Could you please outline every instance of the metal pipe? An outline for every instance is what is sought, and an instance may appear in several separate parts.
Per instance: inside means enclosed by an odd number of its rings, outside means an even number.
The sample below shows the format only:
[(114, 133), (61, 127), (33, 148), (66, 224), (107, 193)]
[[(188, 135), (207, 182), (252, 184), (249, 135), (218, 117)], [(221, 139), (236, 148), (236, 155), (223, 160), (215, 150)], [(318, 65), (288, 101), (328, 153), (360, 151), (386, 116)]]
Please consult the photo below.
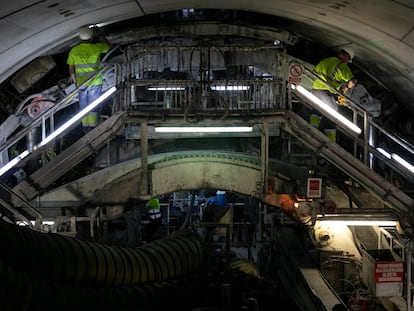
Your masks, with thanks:
[(412, 292), (412, 275), (411, 277), (412, 271), (412, 242), (410, 241), (408, 245), (408, 249), (406, 259), (407, 271), (406, 280), (407, 284), (406, 295), (407, 296), (406, 301), (406, 310), (409, 311), (411, 310), (412, 302), (411, 304), (412, 295), (411, 290)]
[(141, 177), (140, 194), (143, 195), (148, 195), (148, 183), (149, 185), (148, 174), (148, 126), (147, 122), (141, 122), (140, 126), (141, 134), (140, 144), (141, 166)]

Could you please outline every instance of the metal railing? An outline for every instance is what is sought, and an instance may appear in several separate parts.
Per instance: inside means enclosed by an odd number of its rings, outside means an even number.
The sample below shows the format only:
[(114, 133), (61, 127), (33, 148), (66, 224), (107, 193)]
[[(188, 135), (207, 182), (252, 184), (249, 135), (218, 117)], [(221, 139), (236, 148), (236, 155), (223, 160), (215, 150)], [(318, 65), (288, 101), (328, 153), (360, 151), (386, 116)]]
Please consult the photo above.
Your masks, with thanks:
[(165, 81), (155, 80), (132, 80), (128, 81), (129, 87), (131, 94), (131, 100), (129, 104), (132, 110), (140, 110), (167, 111), (171, 113), (180, 113), (185, 114), (203, 112), (208, 113), (213, 112), (228, 113), (258, 112), (285, 109), (285, 85), (283, 81), (277, 80), (260, 80), (218, 80), (205, 82), (182, 80), (169, 80)]
[[(359, 104), (352, 101), (347, 95), (337, 91), (331, 87), (332, 91), (338, 95), (347, 99), (342, 105), (347, 108), (350, 113), (350, 120), (357, 126), (361, 128), (362, 132), (358, 135), (347, 130), (342, 127), (342, 132), (353, 140), (353, 150), (351, 151), (356, 158), (361, 161), (371, 169), (375, 171), (385, 178), (388, 173), (386, 167), (393, 172), (403, 177), (409, 182), (414, 182), (414, 167), (411, 163), (414, 159), (414, 146), (409, 142), (392, 131), (383, 127), (382, 125), (375, 121), (373, 116)], [(311, 101), (302, 96), (297, 91), (292, 91), (300, 98), (314, 109), (316, 109), (326, 117), (331, 118), (323, 110), (319, 109), (316, 105), (312, 105)], [(304, 67), (304, 75), (312, 81), (319, 78), (310, 70)]]
[[(33, 134), (40, 130), (40, 141), (44, 140), (49, 135), (55, 131), (56, 121), (55, 117), (58, 112), (76, 102), (76, 98), (80, 89), (96, 76), (100, 74), (110, 76), (117, 71), (117, 67), (113, 65), (105, 67), (94, 76), (90, 78), (79, 87), (75, 88), (59, 101), (36, 118), (32, 119), (30, 123), (26, 125), (13, 135), (6, 140), (0, 147), (0, 154), (5, 153), (11, 154), (10, 149), (19, 143), (25, 145), (29, 154), (35, 151), (38, 142), (34, 141)], [(25, 111), (26, 107), (19, 107), (19, 112), (21, 113)], [(13, 158), (9, 160), (13, 162)]]

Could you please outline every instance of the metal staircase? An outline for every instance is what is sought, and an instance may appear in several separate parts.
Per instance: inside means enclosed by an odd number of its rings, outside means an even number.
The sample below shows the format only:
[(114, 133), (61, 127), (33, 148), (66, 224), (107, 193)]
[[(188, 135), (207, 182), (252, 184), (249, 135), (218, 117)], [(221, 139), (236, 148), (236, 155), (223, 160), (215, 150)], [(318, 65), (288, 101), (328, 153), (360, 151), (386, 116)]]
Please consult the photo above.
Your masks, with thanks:
[[(298, 91), (299, 86), (292, 84), (287, 89), (292, 93), (290, 97), (292, 101), (296, 101), (318, 111), (324, 116), (336, 122), (337, 127), (352, 143), (351, 150), (346, 150), (337, 143), (328, 139), (321, 131), (312, 126), (300, 116), (292, 111), (286, 111), (284, 116), (285, 122), (285, 130), (302, 142), (317, 154), (323, 157), (349, 177), (383, 202), (386, 206), (395, 210), (412, 225), (413, 221), (412, 214), (414, 206), (414, 201), (409, 192), (412, 187), (398, 188), (389, 180), (388, 175), (397, 175), (405, 179), (409, 186), (414, 182), (414, 168), (410, 163), (414, 158), (414, 146), (410, 143), (396, 134), (377, 123), (367, 110), (355, 103), (348, 97), (342, 93), (336, 92), (338, 96), (342, 96), (346, 98), (344, 105), (351, 114), (351, 118), (353, 129), (336, 117), (329, 114), (319, 105), (314, 102), (311, 96), (307, 95), (305, 91)], [(306, 77), (311, 81), (318, 78), (311, 71), (305, 68), (304, 72)], [(361, 131), (355, 133), (355, 127)]]
[[(89, 132), (44, 165), (32, 174), (13, 188), (13, 191), (23, 196), (29, 200), (33, 199), (39, 192), (43, 192), (47, 187), (65, 174), (71, 169), (96, 151), (103, 147), (124, 127), (126, 112), (118, 112), (102, 123), (93, 130)], [(40, 149), (37, 153), (42, 152)], [(36, 156), (36, 151), (33, 155)]]
[(332, 141), (321, 132), (299, 116), (291, 111), (287, 111), (284, 116), (285, 124), (285, 130), (301, 141), (317, 154), (324, 157), (331, 163), (341, 170), (355, 181), (364, 187), (368, 191), (383, 201), (385, 205), (398, 211), (401, 215), (406, 217), (410, 216), (411, 211), (414, 207), (414, 200), (412, 198), (385, 179), (336, 143)]

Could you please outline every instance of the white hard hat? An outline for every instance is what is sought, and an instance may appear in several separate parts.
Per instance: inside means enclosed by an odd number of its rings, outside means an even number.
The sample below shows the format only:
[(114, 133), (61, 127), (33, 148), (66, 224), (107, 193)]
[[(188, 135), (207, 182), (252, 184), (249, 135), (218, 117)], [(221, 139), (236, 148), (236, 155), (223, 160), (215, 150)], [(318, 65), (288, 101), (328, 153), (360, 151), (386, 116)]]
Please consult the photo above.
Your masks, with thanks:
[(353, 62), (352, 61), (355, 55), (354, 50), (348, 47), (344, 47), (343, 46), (342, 51), (346, 52), (349, 56), (349, 62)]
[(79, 38), (82, 40), (88, 40), (92, 38), (93, 34), (93, 30), (86, 26), (79, 28)]

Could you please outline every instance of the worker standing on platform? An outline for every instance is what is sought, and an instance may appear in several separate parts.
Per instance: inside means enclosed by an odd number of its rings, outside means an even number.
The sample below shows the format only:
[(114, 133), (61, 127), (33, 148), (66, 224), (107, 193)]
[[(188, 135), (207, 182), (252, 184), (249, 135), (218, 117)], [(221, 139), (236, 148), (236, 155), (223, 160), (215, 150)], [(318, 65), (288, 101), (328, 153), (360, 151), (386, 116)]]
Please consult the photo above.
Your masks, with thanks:
[[(322, 59), (315, 67), (313, 72), (319, 77), (313, 81), (312, 93), (330, 107), (336, 111), (338, 110), (337, 100), (335, 91), (340, 91), (344, 94), (355, 86), (356, 81), (352, 72), (347, 63), (351, 63), (354, 56), (354, 53), (352, 49), (346, 47), (339, 51), (337, 56)], [(324, 120), (323, 128), (325, 133), (331, 141), (336, 141), (336, 128), (335, 123), (329, 120)], [(309, 123), (317, 128), (319, 128), (322, 122), (322, 116), (317, 112), (312, 112)]]
[[(84, 26), (79, 29), (79, 38), (81, 39), (81, 43), (73, 47), (70, 51), (68, 56), (67, 63), (69, 66), (69, 73), (72, 80), (80, 88), (78, 92), (79, 98), (79, 105), (81, 110), (85, 108), (102, 94), (102, 75), (99, 74), (85, 85), (82, 85), (85, 81), (98, 73), (101, 70), (100, 55), (109, 51), (110, 45), (109, 41), (103, 35), (98, 35), (100, 42), (98, 43), (93, 42), (94, 36), (94, 30), (90, 27)], [(85, 116), (82, 120), (82, 124), (85, 134), (98, 125), (98, 112), (94, 111)], [(95, 31), (99, 31), (96, 27)]]

